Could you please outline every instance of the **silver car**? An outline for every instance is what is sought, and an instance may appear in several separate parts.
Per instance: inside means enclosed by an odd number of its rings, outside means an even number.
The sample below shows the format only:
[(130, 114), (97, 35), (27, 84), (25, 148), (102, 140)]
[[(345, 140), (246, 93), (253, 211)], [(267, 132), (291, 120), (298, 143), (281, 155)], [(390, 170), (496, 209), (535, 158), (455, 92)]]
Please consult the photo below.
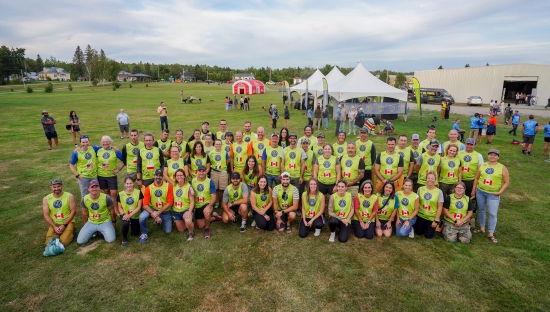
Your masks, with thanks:
[(480, 107), (483, 103), (483, 101), (481, 97), (479, 96), (470, 96), (467, 101), (467, 105), (480, 105)]

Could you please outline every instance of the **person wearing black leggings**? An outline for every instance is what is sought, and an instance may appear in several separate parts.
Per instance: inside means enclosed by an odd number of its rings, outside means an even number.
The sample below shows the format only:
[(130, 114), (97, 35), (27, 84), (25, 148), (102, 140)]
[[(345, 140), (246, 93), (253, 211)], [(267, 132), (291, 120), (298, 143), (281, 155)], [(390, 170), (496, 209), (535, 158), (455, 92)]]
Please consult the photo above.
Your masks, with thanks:
[(124, 181), (124, 190), (118, 193), (117, 200), (117, 213), (120, 217), (122, 222), (121, 232), (122, 236), (122, 246), (127, 246), (128, 238), (128, 233), (131, 226), (131, 236), (140, 236), (139, 216), (142, 206), (143, 195), (140, 190), (134, 188), (134, 180), (130, 177), (126, 177)]
[(266, 185), (268, 184), (267, 177), (264, 173), (258, 177), (257, 182), (251, 193), (250, 200), (250, 204), (253, 210), (253, 216), (256, 223), (256, 227), (268, 231), (273, 231), (275, 228), (275, 219), (273, 213), (271, 195), (271, 189)]
[(338, 236), (338, 240), (341, 242), (347, 242), (351, 227), (350, 220), (353, 215), (352, 210), (352, 197), (350, 193), (346, 191), (346, 181), (341, 180), (336, 183), (337, 192), (331, 195), (329, 201), (329, 218), (328, 223), (331, 233), (329, 238), (329, 242), (334, 242), (336, 234), (337, 227), (339, 231)]
[(372, 239), (374, 236), (376, 215), (378, 210), (378, 197), (373, 194), (374, 188), (372, 181), (368, 179), (361, 184), (360, 191), (354, 199), (354, 216), (352, 222), (352, 228), (353, 226), (357, 238), (361, 238)]
[(312, 177), (308, 183), (308, 188), (302, 195), (302, 216), (299, 227), (299, 235), (302, 239), (308, 236), (310, 229), (315, 228), (314, 236), (319, 236), (324, 225), (324, 218), (323, 216), (325, 204), (325, 196), (318, 190), (318, 181)]

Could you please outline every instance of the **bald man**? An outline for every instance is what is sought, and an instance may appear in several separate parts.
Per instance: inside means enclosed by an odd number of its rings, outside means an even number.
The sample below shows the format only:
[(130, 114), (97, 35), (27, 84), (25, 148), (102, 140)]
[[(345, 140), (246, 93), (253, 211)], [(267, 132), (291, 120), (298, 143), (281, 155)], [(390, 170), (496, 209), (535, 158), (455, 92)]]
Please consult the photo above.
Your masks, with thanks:
[(454, 130), (450, 130), (448, 135), (449, 141), (444, 142), (441, 147), (441, 151), (440, 155), (443, 157), (446, 156), (446, 148), (450, 143), (455, 144), (459, 147), (459, 151), (462, 151), (466, 149), (466, 146), (459, 140), (460, 136), (458, 132), (459, 131), (452, 129)]
[(261, 126), (257, 128), (257, 132), (256, 134), (257, 138), (254, 139), (249, 142), (248, 147), (248, 156), (253, 155), (255, 156), (257, 161), (262, 159), (262, 156), (265, 149), (269, 144), (269, 141), (265, 139), (264, 134), (265, 136), (265, 129)]

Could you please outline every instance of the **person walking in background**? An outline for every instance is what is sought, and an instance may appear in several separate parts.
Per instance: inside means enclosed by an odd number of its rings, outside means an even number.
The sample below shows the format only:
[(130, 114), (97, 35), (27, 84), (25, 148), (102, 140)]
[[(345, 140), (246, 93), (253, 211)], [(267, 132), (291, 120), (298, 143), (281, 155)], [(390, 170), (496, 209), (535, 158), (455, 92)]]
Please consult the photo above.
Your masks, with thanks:
[(126, 133), (126, 137), (129, 138), (129, 116), (125, 113), (124, 109), (120, 109), (120, 113), (117, 115), (116, 119), (119, 127), (120, 133), (120, 137), (122, 140), (124, 136), (124, 132)]
[(508, 103), (504, 110), (504, 124), (507, 125), (508, 125), (508, 122), (512, 114), (512, 110), (510, 104)]
[(320, 131), (321, 122), (322, 116), (322, 112), (320, 104), (317, 104), (317, 105), (314, 112), (314, 122), (313, 126), (317, 125), (317, 130)]
[(271, 117), (272, 121), (272, 128), (275, 129), (277, 128), (277, 121), (279, 118), (278, 111), (275, 104), (274, 106), (273, 104), (272, 109)]
[(345, 125), (347, 114), (347, 110), (344, 104), (341, 104), (341, 111), (340, 126), (340, 130), (344, 132), (345, 132)]
[(340, 127), (342, 120), (342, 104), (339, 104), (334, 117), (336, 121), (335, 134), (335, 135), (337, 138), (340, 131)]
[(348, 127), (348, 135), (350, 135), (353, 130), (353, 135), (356, 135), (355, 123), (355, 119), (357, 114), (355, 110), (355, 106), (352, 106), (350, 110), (347, 114), (349, 124)]
[(80, 137), (82, 134), (82, 133), (80, 129), (80, 121), (75, 111), (71, 111), (70, 113), (69, 120), (70, 120), (71, 130), (73, 138), (73, 142), (76, 148), (78, 145), (76, 141), (76, 134), (78, 133)]
[(161, 127), (161, 131), (164, 131), (165, 128), (168, 129), (168, 122), (167, 113), (167, 109), (165, 106), (164, 102), (160, 102), (160, 106), (157, 109), (157, 113), (159, 114), (160, 118)]
[(285, 127), (288, 128), (288, 124), (290, 117), (290, 112), (287, 104), (286, 106), (285, 104), (284, 109), (284, 113)]
[(322, 113), (323, 121), (324, 125), (324, 129), (325, 131), (328, 130), (329, 112), (330, 114), (329, 109), (327, 104), (324, 109)]
[(509, 123), (513, 124), (512, 125), (512, 129), (507, 133), (511, 134), (513, 131), (514, 136), (518, 135), (516, 134), (517, 128), (519, 124), (521, 118), (518, 110), (515, 110), (514, 114), (510, 117)]
[(529, 115), (529, 119), (523, 123), (522, 132), (523, 140), (522, 149), (522, 153), (527, 155), (528, 156), (533, 156), (531, 153), (532, 146), (534, 142), (535, 137), (539, 129), (538, 122), (534, 120), (534, 115)]
[(43, 118), (41, 118), (41, 122), (43, 126), (44, 131), (47, 138), (48, 143), (49, 147), (49, 150), (52, 150), (52, 138), (54, 139), (56, 146), (56, 148), (59, 148), (59, 144), (56, 130), (55, 129), (56, 120), (53, 117), (49, 116), (49, 114), (47, 110), (43, 110), (42, 112)]
[(489, 145), (491, 145), (493, 138), (494, 135), (496, 135), (497, 120), (495, 114), (491, 114), (487, 128), (486, 138), (487, 140), (486, 144)]

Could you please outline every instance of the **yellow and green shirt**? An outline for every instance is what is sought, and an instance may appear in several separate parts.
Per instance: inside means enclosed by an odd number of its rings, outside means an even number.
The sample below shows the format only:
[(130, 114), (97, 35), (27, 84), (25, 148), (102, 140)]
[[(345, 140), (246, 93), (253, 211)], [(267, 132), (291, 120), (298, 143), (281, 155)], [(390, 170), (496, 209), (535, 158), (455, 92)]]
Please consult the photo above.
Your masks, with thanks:
[(357, 140), (356, 143), (357, 153), (363, 160), (365, 164), (365, 170), (372, 170), (374, 165), (373, 163), (372, 156), (372, 150), (376, 151), (374, 144), (372, 141), (368, 140), (365, 142), (360, 141), (362, 140)]
[(284, 170), (290, 173), (291, 178), (299, 178), (301, 171), (301, 165), (302, 155), (303, 149), (298, 147), (292, 148), (289, 146), (284, 149), (283, 152), (284, 156), (285, 166)]
[(228, 153), (224, 151), (226, 150), (221, 149), (220, 152), (216, 152), (215, 150), (210, 152), (209, 156), (211, 165), (211, 169), (219, 172), (223, 172), (227, 171), (228, 165), (227, 167), (228, 157), (229, 159)]
[[(376, 195), (372, 195), (368, 198), (361, 193), (360, 193), (356, 196), (358, 196), (359, 207), (356, 209), (358, 210), (360, 215), (363, 222), (366, 222), (372, 218), (373, 212), (374, 207), (378, 200), (378, 196)], [(358, 221), (357, 215), (352, 218), (357, 221)]]
[(434, 188), (433, 190), (429, 190), (426, 186), (423, 186), (418, 189), (419, 203), (419, 209), (418, 216), (426, 220), (430, 221), (434, 221), (437, 213), (438, 207), (438, 202), (443, 202), (443, 198), (440, 198), (443, 196), (442, 191), (438, 188)]
[(54, 197), (53, 193), (47, 196), (47, 202), (50, 212), (50, 216), (53, 222), (57, 225), (61, 225), (66, 223), (66, 221), (71, 214), (69, 198), (71, 194), (67, 192), (63, 192), (59, 198)]
[(477, 188), (485, 192), (492, 193), (498, 192), (501, 188), (504, 182), (503, 177), (503, 168), (504, 166), (500, 163), (496, 163), (495, 165), (491, 165), (486, 162), (479, 166), (480, 174), (477, 185)]
[(323, 156), (317, 158), (318, 170), (318, 176), (317, 178), (319, 182), (328, 185), (335, 184), (337, 178), (336, 165), (340, 163), (336, 156), (331, 155), (328, 159)]
[(426, 185), (426, 177), (428, 172), (433, 171), (436, 175), (436, 185), (437, 183), (437, 170), (441, 163), (441, 157), (439, 154), (431, 155), (427, 152), (424, 152), (418, 160), (420, 162), (420, 168), (418, 174), (418, 184)]
[(456, 157), (451, 159), (447, 157), (443, 157), (441, 160), (441, 168), (439, 178), (439, 183), (452, 184), (458, 182), (458, 175), (462, 164), (460, 158)]
[(279, 146), (275, 148), (269, 146), (265, 148), (262, 160), (265, 161), (266, 174), (271, 175), (279, 175), (281, 172), (280, 167), (281, 163), (281, 159), (283, 156), (283, 148)]
[(302, 202), (306, 201), (306, 205), (304, 207), (305, 212), (305, 216), (308, 220), (314, 217), (320, 212), (321, 197), (325, 195), (318, 192), (316, 196), (312, 197), (307, 197), (307, 192), (302, 193)]
[[(185, 183), (182, 187), (177, 184), (173, 185), (173, 195), (174, 200), (172, 208), (174, 212), (180, 213), (190, 208), (190, 200), (189, 196), (194, 195), (190, 183)], [(189, 193), (191, 189), (191, 194)]]
[(333, 211), (335, 215), (339, 218), (344, 219), (346, 219), (352, 211), (352, 202), (353, 202), (351, 194), (352, 193), (346, 192), (343, 197), (339, 196), (339, 194), (335, 193), (331, 195), (333, 199)]
[(338, 144), (338, 142), (337, 142), (333, 144), (333, 155), (339, 158), (346, 154), (347, 152), (347, 143), (345, 142), (342, 144)]
[(399, 198), (398, 196), (394, 196), (394, 198), (390, 199), (389, 196), (379, 196), (378, 199), (378, 210), (377, 215), (379, 220), (384, 221), (389, 221), (394, 210), (399, 208)]
[(146, 148), (141, 149), (139, 156), (141, 160), (141, 172), (143, 180), (150, 180), (154, 178), (154, 170), (161, 168), (160, 157), (160, 149), (157, 147), (152, 147), (150, 150)]
[(179, 169), (184, 169), (185, 165), (184, 161), (182, 158), (178, 158), (177, 162), (169, 158), (166, 162), (166, 167), (168, 172), (168, 176), (173, 179), (176, 179), (174, 178), (175, 172)]
[(111, 221), (109, 206), (113, 205), (112, 199), (107, 195), (103, 193), (100, 193), (98, 198), (95, 200), (92, 199), (90, 194), (85, 195), (82, 201), (84, 207), (88, 210), (88, 222), (98, 225), (107, 222)]
[[(466, 217), (469, 210), (471, 210), (469, 203), (469, 196), (464, 195), (460, 198), (456, 198), (454, 194), (449, 195), (449, 206), (444, 209), (448, 209), (449, 213), (454, 219), (458, 220), (462, 219)], [(454, 223), (454, 220), (450, 219), (445, 215), (443, 219), (451, 223)]]
[(247, 154), (247, 143), (243, 141), (243, 142), (239, 144), (240, 143), (234, 142), (233, 145), (233, 165), (235, 170), (240, 170), (244, 168), (246, 164)]
[(137, 170), (138, 156), (141, 149), (145, 147), (143, 142), (138, 142), (138, 144), (134, 145), (130, 142), (125, 145), (126, 151), (126, 164), (125, 162), (127, 173), (133, 173), (137, 172)]
[(396, 195), (399, 199), (398, 217), (402, 219), (409, 219), (414, 212), (416, 199), (419, 197), (416, 193), (412, 192), (408, 195), (405, 195), (403, 190), (396, 192)]
[(469, 153), (465, 151), (460, 151), (457, 157), (461, 159), (462, 168), (461, 166), (462, 174), (462, 181), (474, 181), (479, 165), (484, 162), (482, 156), (477, 152)]
[[(134, 189), (132, 193), (133, 194), (128, 194), (124, 191), (119, 192), (118, 196), (119, 196), (118, 200), (122, 207), (126, 215), (127, 214), (131, 214), (137, 207), (140, 199), (142, 199), (142, 195), (140, 190), (138, 189)], [(139, 214), (137, 213), (133, 215), (132, 214), (131, 219), (139, 219)]]

